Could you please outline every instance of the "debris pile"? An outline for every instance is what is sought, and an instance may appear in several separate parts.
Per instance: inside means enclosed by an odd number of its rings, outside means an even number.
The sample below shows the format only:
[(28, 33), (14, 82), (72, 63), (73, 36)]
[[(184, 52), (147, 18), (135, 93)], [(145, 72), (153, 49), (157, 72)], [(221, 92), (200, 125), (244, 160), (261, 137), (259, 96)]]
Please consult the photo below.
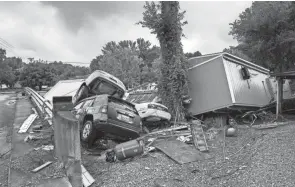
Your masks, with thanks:
[(112, 149), (106, 151), (106, 162), (115, 162), (119, 159), (121, 161), (125, 159), (130, 158), (141, 155), (146, 155), (150, 152), (158, 149), (180, 164), (191, 162), (204, 159), (206, 156), (201, 152), (205, 152), (209, 151), (207, 141), (214, 139), (214, 135), (215, 137), (218, 132), (216, 130), (212, 129), (206, 133), (203, 130), (201, 122), (197, 120), (194, 120), (190, 122), (181, 122), (176, 124), (172, 127), (148, 133), (134, 140), (133, 140), (119, 144)]

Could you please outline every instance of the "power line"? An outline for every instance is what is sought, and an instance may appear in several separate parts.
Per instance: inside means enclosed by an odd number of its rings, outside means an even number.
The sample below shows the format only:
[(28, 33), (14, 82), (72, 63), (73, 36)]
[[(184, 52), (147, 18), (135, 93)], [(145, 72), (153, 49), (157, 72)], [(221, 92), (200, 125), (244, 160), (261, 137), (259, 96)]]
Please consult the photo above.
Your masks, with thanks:
[(0, 45), (6, 49), (9, 50), (7, 49), (12, 49), (10, 47), (0, 41)]
[(7, 51), (11, 52), (15, 55), (17, 56), (15, 52), (10, 48), (9, 48), (2, 43), (0, 41), (0, 47), (5, 49)]
[(0, 41), (4, 42), (5, 44), (12, 48), (14, 48), (14, 46), (7, 42), (7, 41), (0, 37)]
[(11, 52), (16, 56), (20, 57), (20, 55), (17, 55), (13, 48), (14, 48), (14, 46), (7, 42), (7, 41), (0, 37), (0, 45), (7, 51)]

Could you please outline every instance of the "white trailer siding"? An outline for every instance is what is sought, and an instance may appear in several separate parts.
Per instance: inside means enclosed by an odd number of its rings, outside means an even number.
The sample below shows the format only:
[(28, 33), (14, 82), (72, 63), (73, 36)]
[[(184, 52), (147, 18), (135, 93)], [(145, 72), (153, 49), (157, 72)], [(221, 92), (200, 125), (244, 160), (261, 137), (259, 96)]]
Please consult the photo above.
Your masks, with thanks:
[(193, 68), (188, 70), (189, 88), (189, 94), (192, 99), (192, 103), (191, 103), (188, 111), (195, 115), (215, 110), (227, 107), (232, 105), (232, 102), (229, 88), (221, 56), (220, 56), (207, 63), (203, 64), (199, 64), (199, 66)]
[(266, 84), (265, 81), (268, 76), (268, 75), (260, 72), (256, 70), (249, 67), (250, 77), (250, 79), (246, 80), (242, 78), (240, 70), (243, 66), (229, 61), (225, 59), (223, 59), (224, 65), (226, 66), (227, 70), (226, 72), (229, 78), (229, 85), (232, 87), (234, 100), (233, 104), (235, 105), (248, 106), (258, 106), (260, 107), (265, 105), (268, 104), (271, 99), (271, 96), (269, 92)]
[[(189, 93), (192, 99), (192, 101), (189, 107), (189, 112), (194, 115), (202, 114), (213, 111), (221, 111), (226, 108), (248, 109), (253, 109), (253, 107), (261, 107), (270, 103), (271, 100), (276, 93), (276, 81), (267, 81), (269, 74), (269, 70), (258, 65), (226, 53), (218, 53), (210, 55), (196, 57), (189, 59), (189, 67), (188, 71), (189, 85)], [(241, 70), (242, 66), (248, 68), (250, 75), (250, 79), (246, 80), (242, 79)], [(290, 87), (287, 80), (284, 86), (284, 98), (290, 98), (291, 94)]]

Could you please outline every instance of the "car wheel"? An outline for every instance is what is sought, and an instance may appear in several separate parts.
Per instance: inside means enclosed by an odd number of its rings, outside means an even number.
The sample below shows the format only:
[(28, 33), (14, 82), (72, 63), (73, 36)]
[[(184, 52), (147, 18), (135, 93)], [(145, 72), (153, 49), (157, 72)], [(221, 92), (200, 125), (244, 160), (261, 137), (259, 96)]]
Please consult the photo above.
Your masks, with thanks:
[(93, 124), (93, 122), (91, 121), (86, 121), (83, 125), (83, 126), (81, 130), (81, 140), (89, 145), (92, 145), (96, 138), (96, 135), (95, 130)]

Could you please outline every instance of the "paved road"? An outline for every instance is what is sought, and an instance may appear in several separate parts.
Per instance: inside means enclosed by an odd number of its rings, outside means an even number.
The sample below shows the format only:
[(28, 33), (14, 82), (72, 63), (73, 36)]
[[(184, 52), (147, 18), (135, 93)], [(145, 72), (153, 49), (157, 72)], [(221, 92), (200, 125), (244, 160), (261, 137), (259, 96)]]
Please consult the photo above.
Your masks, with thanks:
[(5, 94), (0, 94), (0, 186), (7, 186), (8, 170), (11, 145), (10, 146), (11, 138), (11, 134), (14, 120), (15, 112), (15, 102), (16, 102), (15, 98), (16, 94), (9, 94), (3, 95)]

